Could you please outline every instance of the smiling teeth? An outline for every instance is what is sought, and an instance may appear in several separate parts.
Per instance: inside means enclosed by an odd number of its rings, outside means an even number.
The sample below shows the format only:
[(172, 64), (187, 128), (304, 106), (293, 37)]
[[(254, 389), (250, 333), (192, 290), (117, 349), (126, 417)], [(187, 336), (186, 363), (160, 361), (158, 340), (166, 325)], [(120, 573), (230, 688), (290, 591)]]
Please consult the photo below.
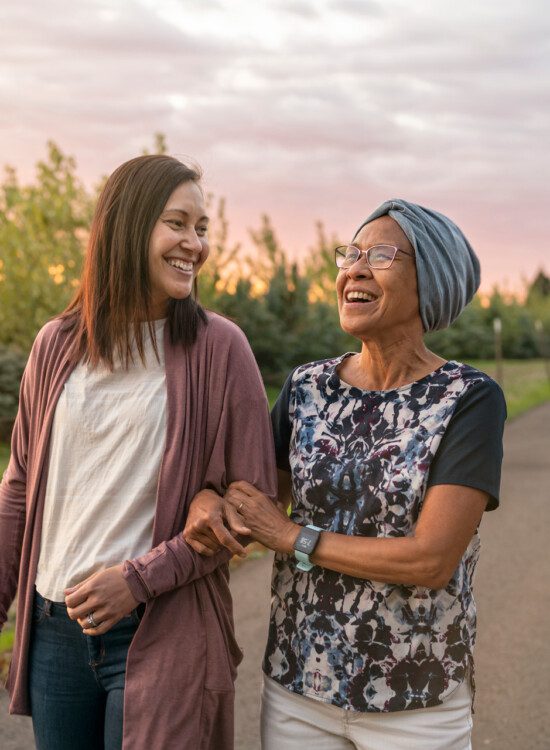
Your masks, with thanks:
[(167, 263), (170, 265), (183, 271), (193, 271), (193, 263), (184, 261), (179, 259), (167, 259)]
[(346, 294), (346, 301), (362, 300), (369, 301), (373, 301), (377, 298), (375, 296), (367, 292), (351, 291)]

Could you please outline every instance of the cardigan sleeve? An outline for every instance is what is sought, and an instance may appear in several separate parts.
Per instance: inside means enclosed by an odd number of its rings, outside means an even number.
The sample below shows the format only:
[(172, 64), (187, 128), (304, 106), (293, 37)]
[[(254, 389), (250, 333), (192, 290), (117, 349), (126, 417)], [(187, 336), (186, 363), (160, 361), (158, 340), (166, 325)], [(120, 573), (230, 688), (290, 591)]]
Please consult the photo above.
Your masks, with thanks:
[(6, 621), (8, 610), (15, 596), (17, 586), (26, 516), (27, 465), (30, 422), (31, 390), (31, 360), (29, 360), (21, 381), (19, 406), (12, 434), (10, 461), (4, 473), (0, 486), (0, 630)]
[(185, 540), (182, 535), (178, 534), (170, 540), (163, 542), (144, 555), (134, 559), (125, 561), (123, 568), (123, 575), (134, 598), (138, 601), (143, 603), (162, 594), (190, 583), (211, 573), (220, 565), (229, 561), (231, 554), (228, 550), (224, 549), (210, 557), (203, 556), (195, 552)]
[[(223, 368), (217, 367), (209, 387), (211, 393), (224, 394), (218, 418), (210, 428), (214, 435), (201, 489), (211, 489), (222, 495), (232, 481), (247, 480), (272, 499), (276, 499), (277, 485), (273, 438), (266, 394), (258, 368), (247, 340), (240, 330), (232, 325), (232, 334)], [(230, 559), (231, 553), (224, 549), (211, 557), (202, 556), (194, 551), (179, 533), (170, 540), (163, 542), (145, 555), (124, 563), (124, 576), (135, 598), (143, 602), (209, 574), (216, 568)]]
[(224, 384), (224, 399), (216, 436), (204, 480), (204, 487), (223, 495), (231, 482), (241, 480), (247, 481), (273, 500), (277, 498), (277, 477), (273, 436), (268, 402), (262, 379), (251, 349), (242, 331), (238, 330), (238, 335), (232, 342), (228, 359), (226, 380)]

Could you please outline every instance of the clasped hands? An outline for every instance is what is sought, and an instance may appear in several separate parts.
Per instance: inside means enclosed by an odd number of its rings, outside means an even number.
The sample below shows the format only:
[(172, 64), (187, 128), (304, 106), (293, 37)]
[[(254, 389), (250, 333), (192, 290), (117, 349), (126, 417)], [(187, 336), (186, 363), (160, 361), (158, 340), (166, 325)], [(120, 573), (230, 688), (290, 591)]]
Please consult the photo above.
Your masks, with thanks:
[(268, 497), (246, 481), (237, 481), (230, 484), (223, 498), (211, 490), (202, 490), (194, 499), (191, 505), (183, 535), (188, 544), (197, 552), (210, 557), (224, 547), (235, 555), (246, 557), (246, 547), (239, 541), (239, 537), (247, 537), (250, 541), (254, 540), (275, 551), (291, 553), (300, 527), (289, 519), (285, 511)]
[[(202, 490), (192, 501), (183, 535), (188, 544), (198, 553), (211, 557), (224, 546), (234, 554), (243, 557), (247, 554), (244, 545), (239, 542), (238, 537), (245, 537), (255, 540), (276, 551), (291, 553), (300, 527), (289, 520), (286, 512), (248, 482), (240, 481), (231, 484), (223, 498), (209, 490)], [(106, 633), (118, 622), (132, 612), (140, 604), (132, 594), (123, 574), (123, 565), (119, 564), (98, 572), (64, 591), (68, 615), (73, 620), (77, 620), (85, 635), (99, 636)]]

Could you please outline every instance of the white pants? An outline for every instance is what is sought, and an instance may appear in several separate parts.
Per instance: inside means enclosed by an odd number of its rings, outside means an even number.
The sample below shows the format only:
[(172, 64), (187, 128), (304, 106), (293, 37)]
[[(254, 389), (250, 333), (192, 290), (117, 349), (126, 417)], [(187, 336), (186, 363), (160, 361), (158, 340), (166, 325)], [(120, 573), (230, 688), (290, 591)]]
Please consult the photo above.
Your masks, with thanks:
[(471, 694), (469, 685), (466, 680), (442, 705), (423, 709), (385, 713), (362, 713), (349, 711), (332, 705), (293, 693), (264, 675), (262, 698), (261, 727), (262, 750), (371, 750), (471, 750)]

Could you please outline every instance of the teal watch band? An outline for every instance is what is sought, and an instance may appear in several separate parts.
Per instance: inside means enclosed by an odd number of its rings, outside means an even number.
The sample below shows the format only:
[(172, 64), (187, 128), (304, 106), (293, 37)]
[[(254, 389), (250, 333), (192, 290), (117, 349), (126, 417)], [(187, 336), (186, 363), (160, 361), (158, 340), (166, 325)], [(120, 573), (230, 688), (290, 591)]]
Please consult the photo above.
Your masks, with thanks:
[[(294, 550), (294, 556), (298, 561), (297, 568), (302, 571), (307, 572), (313, 568), (314, 564), (309, 560), (309, 555), (312, 554), (318, 541), (319, 535), (318, 533), (314, 544), (308, 553), (296, 548)], [(322, 528), (309, 524), (304, 527), (306, 529), (310, 529), (315, 532), (322, 532)]]

